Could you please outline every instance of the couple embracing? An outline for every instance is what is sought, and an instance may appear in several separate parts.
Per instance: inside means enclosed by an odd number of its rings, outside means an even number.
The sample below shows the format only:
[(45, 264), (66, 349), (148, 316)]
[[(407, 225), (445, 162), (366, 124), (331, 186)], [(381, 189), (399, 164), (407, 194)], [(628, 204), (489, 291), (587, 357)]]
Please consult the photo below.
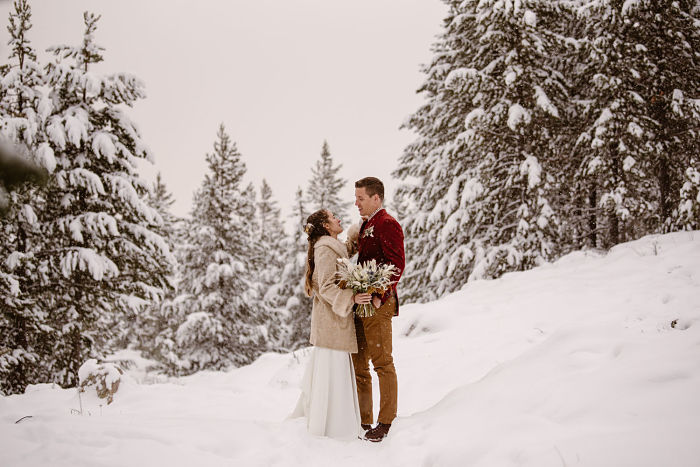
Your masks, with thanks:
[[(322, 209), (309, 216), (305, 227), (309, 244), (306, 272), (305, 291), (313, 300), (310, 341), (314, 346), (303, 378), (301, 395), (293, 416), (306, 416), (308, 432), (315, 435), (343, 439), (363, 438), (377, 443), (386, 437), (397, 412), (397, 378), (392, 355), (392, 318), (398, 314), (398, 300), (396, 286), (405, 265), (403, 233), (399, 223), (383, 209), (384, 187), (379, 178), (367, 177), (355, 182), (355, 203), (363, 220), (361, 227), (356, 224), (350, 227), (345, 244), (336, 238), (343, 230), (340, 220), (327, 210)], [(399, 272), (392, 278), (394, 284), (383, 294), (354, 293), (351, 289), (341, 289), (337, 284), (337, 269), (338, 259), (350, 257), (358, 252), (358, 265), (375, 259), (378, 264), (393, 264)], [(380, 393), (380, 406), (377, 423), (373, 428), (372, 383), (369, 364), (370, 360), (378, 378)], [(377, 310), (371, 317), (354, 316), (355, 306), (372, 303)]]

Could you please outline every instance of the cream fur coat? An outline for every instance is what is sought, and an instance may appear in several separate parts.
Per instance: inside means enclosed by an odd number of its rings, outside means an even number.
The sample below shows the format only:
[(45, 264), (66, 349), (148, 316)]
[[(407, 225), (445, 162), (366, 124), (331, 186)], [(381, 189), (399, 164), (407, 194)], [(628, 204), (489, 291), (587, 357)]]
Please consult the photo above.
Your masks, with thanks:
[(330, 236), (323, 236), (316, 241), (314, 252), (314, 259), (315, 267), (312, 277), (313, 303), (311, 317), (311, 324), (310, 343), (315, 346), (354, 353), (358, 351), (354, 324), (353, 309), (353, 291), (349, 289), (341, 289), (336, 285), (337, 259), (346, 258), (355, 253), (357, 236), (359, 231), (359, 226), (353, 224), (348, 231), (348, 240), (344, 243)]

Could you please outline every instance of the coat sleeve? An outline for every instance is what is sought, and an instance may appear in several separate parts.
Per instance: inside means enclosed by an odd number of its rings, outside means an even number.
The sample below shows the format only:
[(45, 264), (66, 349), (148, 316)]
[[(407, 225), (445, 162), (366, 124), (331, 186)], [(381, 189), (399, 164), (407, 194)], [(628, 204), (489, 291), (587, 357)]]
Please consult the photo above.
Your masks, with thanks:
[[(398, 270), (391, 280), (395, 283), (399, 281), (405, 267), (404, 235), (401, 227), (395, 220), (391, 220), (382, 224), (382, 230), (380, 235), (382, 252), (388, 263), (393, 264)], [(382, 305), (389, 299), (392, 291), (388, 290), (381, 298)]]
[(348, 256), (351, 257), (358, 251), (358, 242), (360, 226), (356, 222), (348, 228), (347, 235), (347, 239), (345, 243), (348, 252)]
[(329, 304), (333, 312), (342, 317), (348, 316), (352, 312), (353, 306), (353, 298), (354, 294), (351, 289), (340, 289), (336, 283), (336, 264), (338, 256), (330, 247), (324, 246), (318, 246), (314, 253), (315, 271), (317, 275), (319, 287), (319, 295), (321, 299)]

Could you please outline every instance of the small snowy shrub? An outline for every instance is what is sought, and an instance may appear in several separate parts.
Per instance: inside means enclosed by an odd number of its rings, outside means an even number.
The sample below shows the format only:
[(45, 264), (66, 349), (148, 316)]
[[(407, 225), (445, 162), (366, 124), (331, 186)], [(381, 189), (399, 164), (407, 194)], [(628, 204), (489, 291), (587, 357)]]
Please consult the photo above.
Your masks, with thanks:
[(115, 365), (111, 363), (99, 363), (94, 359), (89, 359), (79, 368), (79, 388), (80, 392), (86, 392), (88, 388), (93, 387), (95, 388), (97, 395), (100, 399), (107, 399), (107, 404), (112, 403), (115, 395), (119, 388), (123, 371)]

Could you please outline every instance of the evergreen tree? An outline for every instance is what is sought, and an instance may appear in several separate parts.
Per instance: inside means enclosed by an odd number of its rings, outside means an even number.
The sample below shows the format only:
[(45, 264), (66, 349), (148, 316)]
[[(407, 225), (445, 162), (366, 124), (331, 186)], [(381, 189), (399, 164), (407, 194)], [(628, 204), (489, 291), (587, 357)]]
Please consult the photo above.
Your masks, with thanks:
[[(165, 363), (173, 363), (168, 355), (173, 355), (174, 349), (172, 339), (166, 343), (162, 337), (163, 333), (171, 337), (171, 331), (175, 323), (171, 318), (170, 313), (173, 301), (177, 298), (177, 266), (168, 278), (169, 286), (166, 290), (162, 301), (153, 303), (146, 311), (138, 316), (133, 327), (123, 339), (121, 347), (135, 346), (147, 356), (157, 361)], [(178, 228), (179, 219), (172, 213), (171, 208), (175, 201), (172, 194), (168, 189), (163, 181), (159, 172), (148, 196), (148, 204), (156, 210), (161, 220), (160, 224), (153, 230), (163, 237), (167, 243), (170, 251), (177, 252), (178, 244), (180, 236)]]
[(407, 200), (402, 192), (397, 191), (394, 196), (394, 197), (389, 205), (389, 209), (394, 217), (400, 224), (407, 217), (411, 209)]
[(700, 36), (691, 13), (694, 2), (602, 0), (588, 3), (580, 10), (584, 16), (586, 43), (580, 61), (584, 66), (579, 77), (581, 93), (579, 100), (585, 104), (580, 120), (582, 127), (575, 153), (579, 167), (573, 182), (587, 201), (588, 223), (583, 229), (593, 246), (608, 247), (661, 229), (672, 224), (672, 211), (679, 202), (684, 175), (693, 154), (698, 154), (698, 109), (693, 100), (700, 94), (700, 84), (695, 77), (700, 73)]
[(681, 230), (696, 230), (700, 229), (700, 167), (692, 166), (686, 170), (684, 183), (680, 192), (680, 196), (679, 205), (673, 213), (674, 223), (673, 228)]
[(426, 301), (436, 298), (435, 287), (430, 280), (431, 271), (429, 261), (431, 253), (436, 245), (435, 234), (430, 231), (427, 214), (435, 205), (437, 200), (445, 194), (444, 182), (434, 185), (434, 180), (439, 181), (442, 175), (447, 176), (445, 168), (441, 167), (442, 148), (455, 139), (463, 130), (464, 115), (471, 110), (470, 104), (444, 88), (444, 82), (450, 70), (468, 66), (470, 62), (469, 53), (474, 54), (474, 44), (461, 38), (458, 25), (469, 18), (460, 13), (457, 2), (446, 1), (449, 11), (443, 22), (443, 31), (432, 48), (434, 55), (432, 61), (421, 70), (426, 76), (426, 80), (418, 90), (427, 100), (402, 126), (416, 132), (420, 136), (406, 148), (397, 168), (393, 175), (405, 182), (397, 187), (396, 196), (422, 207), (407, 215), (402, 225), (405, 235), (406, 266), (401, 278), (402, 301)]
[[(22, 392), (27, 384), (48, 380), (50, 375), (44, 362), (51, 350), (47, 343), (49, 333), (46, 324), (46, 314), (32, 294), (39, 262), (35, 254), (41, 242), (38, 218), (36, 212), (40, 210), (46, 198), (38, 187), (25, 186), (12, 192), (12, 211), (0, 221), (0, 393)], [(25, 0), (16, 0), (9, 16), (10, 52), (9, 61), (1, 67), (0, 94), (0, 127), (3, 137), (26, 149), (26, 156), (48, 171), (53, 171), (56, 164), (53, 152), (45, 141), (44, 125), (51, 110), (51, 103), (43, 90), (44, 76), (28, 37), (31, 26), (31, 9)]]
[(171, 251), (175, 251), (175, 246), (177, 234), (177, 230), (176, 225), (179, 220), (172, 212), (172, 206), (175, 201), (171, 192), (169, 192), (164, 182), (160, 173), (158, 173), (152, 190), (149, 194), (148, 199), (149, 205), (153, 207), (158, 213), (162, 221), (157, 230), (160, 235), (168, 242)]
[(264, 178), (260, 188), (260, 199), (257, 204), (258, 228), (258, 241), (265, 258), (264, 266), (261, 270), (260, 282), (262, 286), (261, 293), (266, 302), (274, 306), (280, 306), (278, 293), (280, 286), (281, 275), (284, 265), (284, 241), (286, 236), (281, 219), (281, 213), (273, 197), (272, 190)]
[(417, 179), (416, 183), (403, 185), (398, 192), (419, 208), (408, 216), (405, 222), (408, 265), (404, 274), (407, 299), (431, 299), (461, 287), (469, 278), (496, 277), (507, 271), (526, 269), (552, 258), (556, 252), (560, 225), (549, 198), (557, 188), (551, 166), (568, 97), (564, 79), (548, 58), (562, 48), (562, 39), (550, 30), (561, 13), (554, 3), (536, 1), (507, 2), (475, 1), (449, 2), (450, 12), (445, 22), (445, 31), (434, 48), (436, 56), (425, 70), (427, 79), (421, 90), (428, 100), (405, 124), (419, 134), (418, 140), (408, 146), (395, 173), (400, 179)]
[(184, 243), (180, 254), (182, 270), (179, 291), (186, 296), (176, 299), (177, 310), (172, 312), (184, 319), (173, 334), (177, 353), (185, 364), (184, 371), (191, 372), (203, 369), (222, 369), (232, 365), (247, 364), (268, 348), (265, 325), (267, 317), (256, 287), (256, 269), (262, 260), (256, 238), (254, 190), (241, 186), (246, 169), (237, 148), (221, 124), (213, 150), (206, 158), (209, 169), (201, 186), (195, 195), (191, 217), (187, 222)]
[(346, 217), (348, 210), (352, 203), (342, 201), (339, 194), (347, 180), (340, 178), (338, 173), (342, 167), (342, 163), (334, 167), (332, 158), (327, 141), (324, 141), (321, 152), (321, 156), (312, 169), (312, 178), (310, 179), (306, 194), (306, 203), (309, 208), (310, 213), (314, 212), (320, 209), (328, 209), (341, 219)]
[(688, 170), (694, 170), (693, 160), (700, 152), (700, 78), (700, 32), (698, 11), (693, 12), (698, 2), (689, 0), (667, 0), (657, 1), (643, 0), (629, 10), (634, 39), (646, 49), (647, 59), (652, 65), (652, 73), (642, 77), (642, 87), (647, 91), (644, 95), (651, 120), (652, 135), (651, 158), (648, 171), (654, 180), (655, 189), (652, 198), (657, 209), (648, 227), (657, 231), (663, 229), (668, 230), (674, 221), (673, 209), (681, 202), (684, 185), (688, 178)]
[(45, 317), (42, 327), (45, 352), (40, 360), (48, 376), (42, 381), (54, 381), (66, 386), (77, 384), (77, 370), (88, 357), (98, 357), (114, 349), (114, 339), (122, 334), (135, 315), (162, 297), (174, 261), (163, 238), (152, 230), (158, 223), (157, 213), (146, 204), (146, 184), (137, 174), (136, 160), (152, 159), (122, 106), (130, 106), (143, 95), (143, 86), (137, 78), (123, 73), (101, 76), (91, 72), (91, 65), (102, 61), (102, 48), (95, 44), (94, 35), (99, 17), (86, 12), (84, 18), (86, 29), (81, 47), (52, 47), (56, 59), (46, 67), (46, 80), (51, 104), (44, 128), (47, 139), (38, 148), (42, 160), (51, 160), (57, 153), (55, 170), (43, 192), (46, 200), (38, 213), (40, 231), (32, 253), (38, 264), (29, 293)]
[(300, 186), (297, 190), (291, 216), (294, 228), (291, 235), (285, 243), (285, 264), (282, 271), (278, 295), (282, 300), (277, 304), (285, 310), (286, 315), (283, 319), (283, 325), (284, 331), (281, 337), (282, 346), (290, 351), (309, 345), (311, 308), (313, 303), (304, 293), (305, 271), (308, 247), (307, 236), (303, 230), (308, 214), (305, 207), (303, 197), (303, 191)]
[(282, 309), (284, 297), (279, 294), (283, 286), (281, 282), (285, 259), (287, 238), (282, 224), (281, 213), (277, 203), (273, 198), (272, 190), (264, 178), (260, 188), (260, 198), (257, 204), (257, 213), (258, 225), (257, 240), (263, 260), (258, 269), (259, 273), (259, 295), (262, 299), (268, 319), (266, 325), (270, 350), (275, 350), (283, 345), (282, 341), (284, 332), (282, 328), (284, 317)]

